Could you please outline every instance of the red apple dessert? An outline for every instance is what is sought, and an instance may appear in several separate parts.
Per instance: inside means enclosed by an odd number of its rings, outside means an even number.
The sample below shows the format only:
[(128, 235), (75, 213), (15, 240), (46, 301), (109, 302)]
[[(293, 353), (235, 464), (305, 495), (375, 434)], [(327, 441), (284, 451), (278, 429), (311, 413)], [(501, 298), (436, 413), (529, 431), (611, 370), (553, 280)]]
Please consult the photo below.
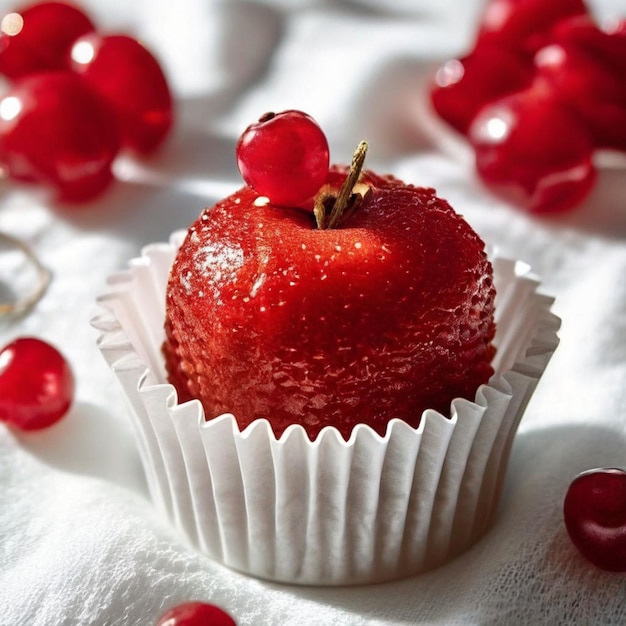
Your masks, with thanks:
[(329, 166), (328, 143), (317, 123), (299, 111), (267, 115), (244, 131), (237, 147), (237, 161), (246, 186), (204, 211), (190, 228), (173, 233), (168, 243), (149, 244), (127, 270), (111, 277), (108, 291), (99, 300), (105, 311), (93, 324), (102, 331), (98, 345), (124, 389), (152, 499), (165, 518), (206, 555), (240, 572), (289, 584), (338, 585), (382, 582), (424, 572), (447, 562), (474, 544), (493, 522), (515, 433), (532, 394), (557, 344), (559, 320), (550, 311), (552, 299), (537, 292), (539, 281), (524, 264), (495, 256), (490, 263), (479, 236), (434, 192), (362, 169), (367, 145), (361, 143), (350, 166)]
[[(303, 113), (291, 111), (265, 117), (244, 132), (238, 147), (239, 166), (246, 181), (261, 168), (275, 156), (295, 165), (289, 173), (283, 163), (228, 197), (203, 212), (189, 230), (172, 267), (167, 287), (164, 352), (170, 382), (177, 388), (180, 402), (194, 397), (202, 402), (207, 420), (231, 412), (242, 429), (258, 418), (267, 418), (278, 438), (290, 424), (301, 424), (312, 439), (326, 426), (334, 426), (347, 440), (356, 424), (367, 424), (383, 436), (391, 419), (399, 418), (416, 428), (424, 410), (431, 408), (447, 415), (454, 397), (473, 399), (476, 389), (491, 377), (495, 326), (492, 269), (479, 236), (433, 189), (417, 187), (361, 169), (366, 147), (361, 143), (351, 167), (328, 166), (323, 141), (309, 139), (319, 127)], [(320, 189), (311, 191), (310, 178), (319, 178), (320, 168), (327, 168)], [(269, 189), (280, 189), (281, 205), (264, 193), (267, 180)], [(308, 138), (304, 145), (298, 141), (298, 132)], [(267, 145), (268, 134), (278, 143)], [(285, 170), (285, 186), (278, 184)]]

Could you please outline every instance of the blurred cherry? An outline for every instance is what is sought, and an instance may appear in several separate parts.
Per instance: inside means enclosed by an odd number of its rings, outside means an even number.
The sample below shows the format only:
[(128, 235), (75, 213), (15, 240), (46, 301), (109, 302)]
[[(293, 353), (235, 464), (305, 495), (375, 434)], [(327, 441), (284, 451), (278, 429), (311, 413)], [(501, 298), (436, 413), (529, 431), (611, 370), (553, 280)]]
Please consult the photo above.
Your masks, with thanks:
[(163, 142), (170, 130), (173, 120), (173, 103), (169, 87), (163, 72), (155, 57), (135, 39), (125, 35), (107, 35), (91, 34), (77, 40), (71, 50), (72, 69), (86, 81), (114, 110), (118, 120), (122, 144), (137, 152), (144, 153), (152, 151)]
[(466, 133), (473, 118), (484, 105), (498, 98), (526, 87), (532, 79), (533, 64), (515, 52), (488, 44), (478, 46), (468, 55), (460, 59), (454, 59), (443, 64), (435, 74), (430, 93), (432, 104), (438, 114), (459, 132)]
[(597, 176), (591, 160), (593, 143), (590, 133), (580, 119), (547, 93), (529, 89), (501, 99), (483, 108), (474, 120), (469, 130), (469, 138), (475, 150), (477, 171), (487, 185), (532, 212), (541, 213), (565, 211), (573, 207), (588, 195)]
[(626, 19), (616, 20), (609, 24), (604, 28), (600, 28), (591, 16), (579, 16), (564, 20), (557, 25), (553, 34), (553, 42), (565, 46), (575, 46), (584, 51), (595, 59), (606, 68), (613, 68), (622, 79), (622, 85), (626, 70)]
[(95, 27), (87, 15), (80, 8), (65, 2), (35, 2), (5, 13), (0, 22), (0, 73), (11, 79), (16, 79), (26, 75), (43, 71), (60, 70), (67, 68), (69, 50), (76, 39), (82, 35), (94, 31)]
[(91, 88), (74, 73), (68, 71), (33, 74), (17, 80), (0, 101), (0, 163), (13, 179), (44, 184), (56, 190), (60, 199), (75, 202), (91, 199), (103, 191), (113, 179), (111, 165), (119, 149), (117, 125), (112, 111)]
[(556, 100), (575, 111), (590, 130), (596, 147), (626, 150), (626, 75), (622, 76), (606, 63), (597, 58), (584, 47), (568, 44), (552, 44), (538, 52), (535, 59), (536, 73), (535, 83), (544, 82), (543, 88), (550, 89)]
[(477, 40), (478, 44), (486, 43), (516, 50), (532, 57), (536, 51), (550, 43), (552, 31), (558, 23), (569, 17), (577, 15), (587, 15), (587, 8), (583, 0), (489, 0), (483, 13), (478, 31)]

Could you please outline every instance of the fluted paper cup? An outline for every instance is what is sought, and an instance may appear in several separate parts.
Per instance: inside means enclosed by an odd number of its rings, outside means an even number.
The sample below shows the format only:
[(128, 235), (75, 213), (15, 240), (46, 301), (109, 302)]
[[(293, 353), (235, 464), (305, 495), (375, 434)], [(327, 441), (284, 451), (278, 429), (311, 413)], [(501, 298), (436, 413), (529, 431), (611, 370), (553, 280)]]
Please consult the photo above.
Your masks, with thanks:
[(334, 428), (326, 427), (312, 443), (300, 425), (290, 426), (278, 440), (265, 420), (258, 420), (241, 432), (232, 414), (206, 420), (199, 400), (178, 404), (175, 388), (167, 382), (161, 348), (164, 339), (165, 291), (169, 270), (185, 232), (175, 232), (168, 243), (148, 245), (125, 271), (110, 277), (107, 292), (98, 299), (103, 311), (92, 323), (100, 331), (98, 346), (119, 380), (128, 403), (152, 499), (159, 510), (199, 550), (228, 567), (265, 579), (300, 584), (333, 585), (381, 582), (423, 572), (443, 564), (472, 545), (489, 528), (498, 502), (514, 435), (526, 405), (558, 342), (559, 319), (550, 312), (552, 298), (538, 293), (539, 281), (524, 264), (497, 257), (493, 259), (496, 290), (497, 351), (492, 380), (478, 389), (474, 401), (454, 399), (449, 419), (431, 409), (424, 412), (418, 429), (394, 418), (382, 438), (366, 425), (358, 425), (346, 443)]

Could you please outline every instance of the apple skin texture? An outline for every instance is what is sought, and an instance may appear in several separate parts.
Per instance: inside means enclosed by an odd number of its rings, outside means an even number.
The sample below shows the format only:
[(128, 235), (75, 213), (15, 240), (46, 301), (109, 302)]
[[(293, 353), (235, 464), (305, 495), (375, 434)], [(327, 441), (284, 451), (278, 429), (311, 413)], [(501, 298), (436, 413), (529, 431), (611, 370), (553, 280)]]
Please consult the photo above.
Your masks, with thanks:
[[(429, 407), (448, 415), (452, 398), (473, 398), (477, 387), (492, 375), (494, 296), (492, 269), (479, 236), (432, 189), (409, 186), (393, 178), (365, 172), (361, 180), (372, 188), (359, 207), (338, 229), (317, 230), (310, 211), (281, 208), (255, 201), (259, 195), (247, 186), (203, 212), (190, 229), (172, 267), (167, 289), (164, 353), (170, 382), (177, 388), (180, 402), (195, 397), (202, 402), (207, 420), (231, 412), (242, 429), (258, 418), (267, 418), (278, 438), (290, 424), (301, 424), (313, 440), (324, 426), (335, 426), (347, 440), (355, 424), (366, 423), (383, 436), (391, 418), (399, 418), (416, 428), (423, 411)], [(334, 167), (329, 174), (329, 183), (339, 187), (347, 170)]]

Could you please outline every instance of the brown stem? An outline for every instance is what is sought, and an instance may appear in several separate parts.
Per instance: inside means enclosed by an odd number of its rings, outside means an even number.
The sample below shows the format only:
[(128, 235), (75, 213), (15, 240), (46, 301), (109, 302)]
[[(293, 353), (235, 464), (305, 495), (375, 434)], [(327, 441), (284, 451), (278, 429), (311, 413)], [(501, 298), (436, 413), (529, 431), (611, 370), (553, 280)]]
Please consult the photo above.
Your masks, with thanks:
[[(359, 180), (366, 156), (368, 147), (367, 142), (361, 141), (354, 152), (348, 174), (337, 194), (326, 187), (322, 188), (318, 194), (315, 201), (314, 212), (318, 228), (323, 229), (333, 228), (338, 224), (348, 206), (355, 187)], [(326, 216), (326, 203), (334, 200), (330, 211), (330, 215)]]
[(27, 245), (19, 239), (0, 231), (0, 240), (21, 251), (26, 258), (33, 266), (37, 274), (37, 283), (33, 290), (23, 297), (12, 303), (0, 302), (0, 316), (22, 313), (34, 305), (42, 296), (49, 284), (50, 280), (50, 272), (43, 265)]

